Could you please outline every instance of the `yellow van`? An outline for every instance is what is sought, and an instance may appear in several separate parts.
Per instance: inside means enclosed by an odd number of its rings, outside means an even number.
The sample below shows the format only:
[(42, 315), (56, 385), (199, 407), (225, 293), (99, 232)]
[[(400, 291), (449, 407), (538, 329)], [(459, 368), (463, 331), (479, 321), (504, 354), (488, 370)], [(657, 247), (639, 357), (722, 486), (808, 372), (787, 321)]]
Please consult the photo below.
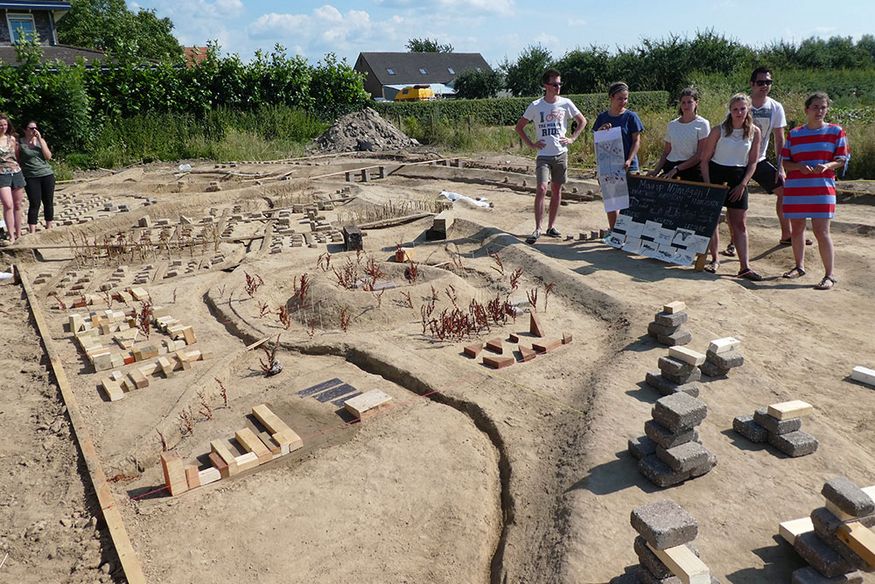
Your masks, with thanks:
[(433, 91), (429, 85), (415, 85), (406, 87), (397, 92), (394, 99), (396, 101), (414, 101), (431, 100), (435, 98)]

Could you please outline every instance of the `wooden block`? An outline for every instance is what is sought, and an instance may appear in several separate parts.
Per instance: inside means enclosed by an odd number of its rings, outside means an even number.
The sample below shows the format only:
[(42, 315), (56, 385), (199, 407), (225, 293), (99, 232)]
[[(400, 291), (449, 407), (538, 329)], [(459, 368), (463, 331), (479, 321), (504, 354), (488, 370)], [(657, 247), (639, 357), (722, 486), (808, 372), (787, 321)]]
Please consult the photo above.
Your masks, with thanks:
[(186, 354), (188, 361), (199, 361), (205, 358), (203, 353), (198, 350), (193, 351), (187, 351)]
[(84, 325), (84, 321), (81, 315), (75, 314), (69, 316), (68, 324), (70, 332), (75, 333), (81, 330)]
[(124, 357), (119, 353), (111, 353), (110, 358), (111, 366), (115, 368), (124, 367)]
[(675, 301), (670, 303), (663, 306), (663, 312), (670, 314), (675, 314), (686, 310), (686, 303), (679, 301)]
[(806, 402), (799, 400), (793, 400), (791, 401), (774, 404), (768, 406), (768, 414), (776, 419), (781, 420), (805, 416), (811, 414), (814, 410), (813, 406)]
[(503, 343), (501, 338), (495, 338), (486, 341), (485, 348), (490, 351), (499, 354), (503, 354)]
[(824, 506), (834, 515), (840, 520), (844, 522), (852, 521), (857, 519), (857, 517), (844, 512), (830, 500), (826, 499), (825, 500)]
[(527, 348), (521, 345), (519, 347), (523, 362), (527, 362), (533, 360), (537, 356), (537, 352), (532, 349)]
[(303, 441), (299, 435), (292, 430), (290, 429), (281, 432), (275, 433), (271, 436), (276, 442), (280, 444), (281, 452), (284, 455), (294, 451), (303, 447)]
[(103, 353), (98, 353), (93, 356), (93, 364), (96, 371), (103, 371), (111, 369), (113, 367), (112, 362), (112, 357), (111, 353), (107, 352), (101, 352)]
[(291, 430), (285, 423), (268, 408), (266, 404), (261, 404), (252, 408), (252, 414), (273, 434), (279, 433), (287, 430)]
[(707, 262), (707, 258), (706, 254), (697, 254), (697, 255), (694, 267), (694, 271), (698, 272), (702, 272)]
[(532, 348), (539, 353), (545, 353), (552, 350), (556, 349), (562, 345), (561, 339), (545, 339), (545, 340), (532, 344)]
[(191, 345), (197, 342), (197, 340), (193, 328), (190, 326), (185, 326), (182, 331), (186, 345)]
[(211, 447), (211, 451), (218, 455), (225, 463), (228, 467), (228, 476), (235, 476), (239, 471), (235, 457), (231, 452), (229, 447), (224, 440), (214, 440), (210, 442)]
[(182, 370), (188, 370), (192, 367), (186, 353), (183, 351), (175, 351), (174, 356), (178, 361)]
[(685, 584), (711, 584), (711, 577), (709, 568), (693, 552), (690, 548), (685, 545), (659, 550), (647, 543), (647, 547)]
[(851, 378), (859, 382), (875, 387), (875, 370), (861, 366), (857, 366), (852, 369)]
[(393, 398), (381, 390), (374, 389), (352, 398), (345, 402), (345, 409), (357, 418), (361, 420), (373, 415), (380, 409), (385, 407)]
[(255, 434), (250, 428), (244, 428), (235, 432), (235, 437), (238, 443), (248, 452), (254, 453), (258, 459), (260, 464), (271, 460), (272, 456), (270, 451)]
[(870, 567), (875, 568), (875, 532), (865, 527), (862, 523), (856, 521), (840, 526), (835, 535), (867, 563)]
[(185, 469), (182, 460), (176, 452), (171, 451), (162, 452), (160, 458), (165, 481), (165, 485), (170, 489), (171, 496), (175, 496), (188, 490), (188, 486)]
[(256, 454), (252, 452), (247, 453), (236, 457), (235, 461), (240, 473), (241, 472), (257, 467), (260, 463), (260, 462)]
[(220, 471), (215, 467), (211, 467), (199, 471), (199, 482), (201, 486), (206, 485), (219, 480), (222, 478)]
[(133, 351), (135, 359), (138, 361), (148, 360), (159, 356), (159, 351), (158, 346), (154, 344), (150, 344), (142, 347), (138, 348)]
[(568, 344), (569, 344), (573, 341), (573, 337), (571, 333), (563, 333), (563, 335), (561, 341), (563, 345)]
[(275, 456), (281, 454), (281, 448), (278, 442), (274, 440), (269, 432), (263, 431), (258, 434), (259, 438), (263, 444), (267, 447), (271, 454)]
[(112, 371), (110, 374), (110, 379), (119, 383), (123, 380), (124, 376), (121, 371)]
[(530, 313), (530, 333), (535, 336), (540, 337), (544, 337), (544, 332), (540, 322), (536, 314), (534, 313)]
[(669, 357), (688, 364), (696, 366), (702, 365), (706, 359), (706, 355), (683, 346), (674, 346), (669, 348)]
[(149, 376), (155, 373), (159, 369), (157, 362), (152, 362), (143, 365), (138, 368), (145, 376)]
[(135, 388), (140, 390), (149, 386), (149, 381), (148, 379), (139, 368), (134, 368), (128, 373), (131, 379)]
[(781, 537), (791, 545), (794, 545), (797, 537), (805, 533), (813, 531), (814, 529), (813, 523), (810, 517), (805, 517), (797, 519), (783, 522), (779, 524), (779, 533)]
[(230, 476), (229, 467), (222, 457), (215, 452), (211, 452), (208, 456), (215, 469), (219, 472), (221, 478), (226, 478)]
[(139, 301), (149, 299), (149, 294), (144, 288), (138, 287), (136, 288), (131, 288), (129, 292), (134, 300)]
[(199, 472), (197, 466), (189, 466), (185, 468), (185, 473), (187, 481), (188, 488), (191, 489), (201, 486), (199, 476)]
[(510, 366), (514, 364), (515, 360), (512, 356), (487, 356), (489, 355), (483, 357), (483, 364), (494, 369), (499, 369), (504, 368)]
[(727, 352), (737, 349), (741, 344), (740, 340), (733, 337), (728, 337), (724, 338), (716, 339), (710, 342), (708, 350), (718, 355)]
[(101, 382), (102, 387), (107, 396), (110, 401), (117, 401), (124, 398), (125, 395), (119, 383), (109, 378), (103, 378)]
[(463, 352), (467, 357), (475, 358), (479, 355), (483, 348), (483, 343), (478, 342), (464, 347)]
[(185, 326), (177, 324), (172, 326), (167, 327), (167, 334), (169, 334), (172, 339), (183, 338), (183, 330)]
[(166, 378), (172, 377), (174, 367), (172, 362), (165, 356), (158, 357), (158, 365)]

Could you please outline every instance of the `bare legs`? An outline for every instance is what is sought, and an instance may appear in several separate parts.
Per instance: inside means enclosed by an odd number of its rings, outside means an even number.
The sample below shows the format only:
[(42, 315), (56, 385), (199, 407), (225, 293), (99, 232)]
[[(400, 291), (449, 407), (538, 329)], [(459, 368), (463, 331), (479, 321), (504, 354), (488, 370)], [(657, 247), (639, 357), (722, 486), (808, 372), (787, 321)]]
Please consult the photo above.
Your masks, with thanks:
[[(830, 218), (811, 218), (812, 228), (818, 243), (818, 249), (824, 268), (824, 277), (833, 277), (834, 261), (834, 248), (830, 232)], [(797, 267), (804, 268), (805, 240), (806, 219), (790, 219), (792, 246), (794, 258)]]
[(616, 221), (619, 213), (618, 211), (611, 211), (606, 213), (607, 215), (610, 230), (613, 230)]
[[(556, 219), (561, 202), (561, 193), (562, 185), (550, 182), (551, 196), (548, 212), (548, 230), (553, 227)], [(539, 183), (536, 190), (534, 208), (536, 226), (536, 230), (540, 232), (544, 211), (544, 202), (548, 186), (544, 183)]]
[(746, 209), (737, 209), (729, 208), (727, 211), (727, 218), (729, 225), (733, 242), (736, 248), (736, 252), (738, 256), (740, 265), (740, 273), (750, 269), (749, 263), (748, 246), (748, 237), (746, 225)]
[(782, 242), (792, 238), (792, 232), (791, 221), (784, 216), (782, 206), (783, 208), (783, 187), (777, 187), (774, 191), (776, 198), (776, 213), (779, 221), (781, 232), (780, 238)]
[(11, 243), (21, 236), (22, 223), (21, 220), (21, 206), (23, 198), (24, 189), (20, 188), (13, 189), (9, 187), (2, 187), (0, 190), (0, 201), (2, 201), (4, 219)]

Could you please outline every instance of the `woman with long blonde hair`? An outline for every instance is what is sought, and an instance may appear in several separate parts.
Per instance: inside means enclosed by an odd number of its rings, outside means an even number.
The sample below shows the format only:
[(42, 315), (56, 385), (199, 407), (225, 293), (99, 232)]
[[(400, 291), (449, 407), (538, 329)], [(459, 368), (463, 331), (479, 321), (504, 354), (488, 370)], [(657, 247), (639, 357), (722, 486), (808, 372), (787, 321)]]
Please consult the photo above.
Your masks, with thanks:
[[(747, 186), (755, 171), (760, 148), (761, 132), (753, 122), (751, 100), (746, 94), (737, 93), (729, 100), (729, 112), (722, 124), (712, 129), (705, 144), (699, 166), (705, 183), (727, 184), (729, 188), (725, 203), (732, 241), (737, 251), (740, 267), (737, 277), (759, 282), (763, 277), (750, 268), (746, 219), (749, 197)], [(711, 263), (706, 266), (707, 271), (715, 273), (719, 266), (717, 251), (719, 247), (719, 230), (715, 229), (710, 242)]]

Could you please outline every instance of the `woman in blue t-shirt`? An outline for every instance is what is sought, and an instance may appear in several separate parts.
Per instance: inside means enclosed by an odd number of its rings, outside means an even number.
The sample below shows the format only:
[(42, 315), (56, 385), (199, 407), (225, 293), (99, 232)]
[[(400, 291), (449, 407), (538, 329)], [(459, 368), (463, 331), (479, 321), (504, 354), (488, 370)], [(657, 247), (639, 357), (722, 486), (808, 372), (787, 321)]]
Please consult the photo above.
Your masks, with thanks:
[[(629, 86), (623, 82), (615, 82), (609, 88), (610, 106), (608, 110), (600, 113), (597, 117), (593, 127), (596, 131), (619, 127), (621, 131), (624, 151), (626, 171), (638, 171), (639, 167), (637, 155), (640, 145), (640, 134), (644, 129), (643, 123), (636, 113), (626, 108), (629, 96)], [(607, 213), (610, 228), (613, 229), (619, 211), (612, 211)]]

